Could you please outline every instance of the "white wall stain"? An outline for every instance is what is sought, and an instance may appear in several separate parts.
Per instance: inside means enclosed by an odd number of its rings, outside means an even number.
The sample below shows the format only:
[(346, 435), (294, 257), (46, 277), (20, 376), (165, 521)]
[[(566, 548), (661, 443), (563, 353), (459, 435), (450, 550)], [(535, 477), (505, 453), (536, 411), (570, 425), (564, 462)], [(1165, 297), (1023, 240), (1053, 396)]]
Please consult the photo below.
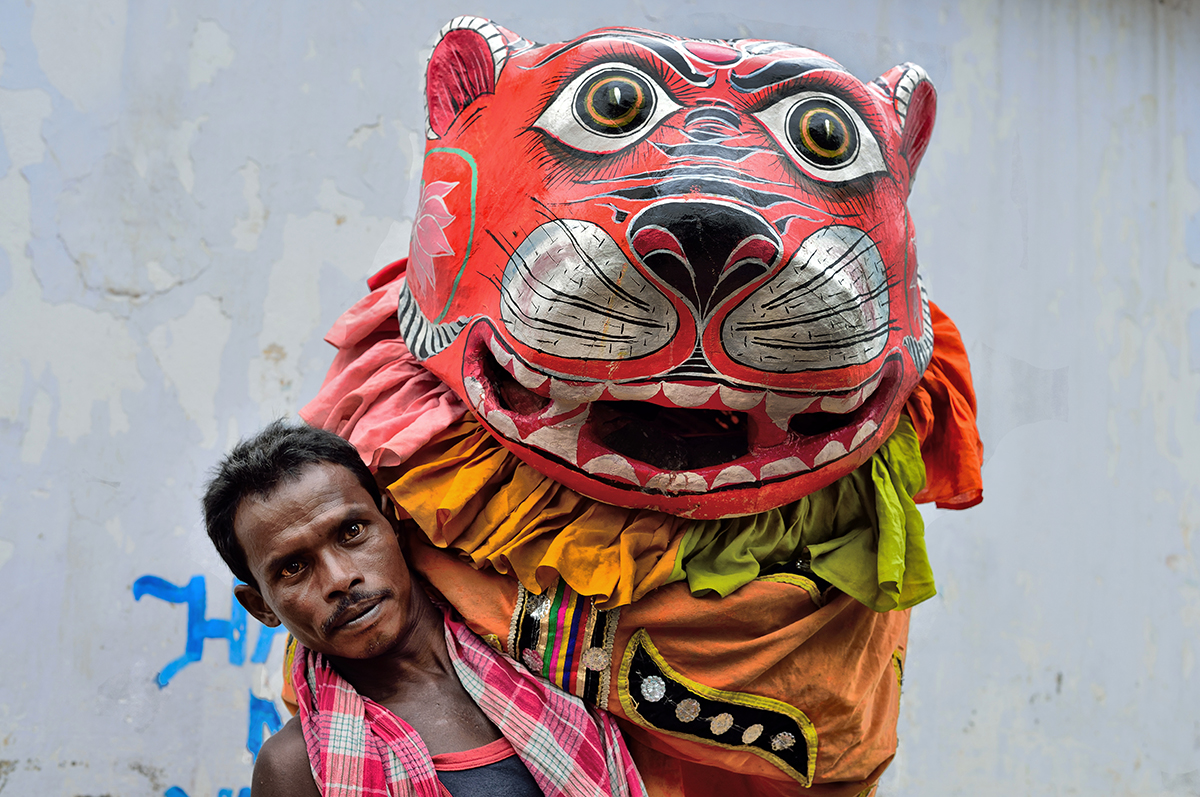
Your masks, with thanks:
[(215, 21), (202, 19), (197, 22), (189, 49), (189, 61), (188, 80), (190, 88), (195, 89), (202, 85), (211, 84), (217, 73), (230, 67), (236, 56), (229, 34)]
[(159, 292), (163, 292), (180, 284), (179, 278), (165, 270), (159, 262), (155, 260), (149, 260), (145, 265), (147, 276), (155, 291)]
[(127, 0), (92, 0), (83, 4), (72, 0), (36, 0), (31, 31), (41, 69), (54, 86), (81, 111), (94, 110), (116, 97), (121, 88), (120, 81), (124, 55), (127, 14)]
[(223, 354), (231, 333), (232, 323), (223, 313), (217, 299), (203, 294), (198, 296), (187, 312), (152, 330), (148, 338), (148, 343), (166, 378), (175, 388), (180, 405), (202, 433), (202, 446), (209, 449), (216, 444), (218, 436), (218, 419), (215, 413), (215, 399), (220, 379), (220, 368)]
[[(5, 111), (0, 116), (0, 133), (3, 133), (5, 147), (11, 164), (9, 174), (14, 175), (26, 166), (40, 162), (45, 151), (45, 143), (41, 136), (41, 124), (51, 114), (52, 106), (50, 98), (45, 92), (34, 89), (17, 91), (0, 88), (0, 107)], [(18, 217), (9, 213), (0, 218), (0, 224), (11, 225), (18, 223)]]
[(4, 249), (11, 265), (11, 288), (0, 297), (0, 340), (23, 342), (21, 346), (0, 346), (0, 373), (11, 375), (0, 380), (0, 418), (18, 420), (24, 381), (20, 376), (27, 368), (34, 381), (50, 374), (57, 381), (59, 408), (55, 432), (73, 442), (92, 429), (92, 406), (97, 401), (108, 404), (110, 435), (128, 429), (128, 418), (122, 405), (121, 391), (141, 389), (143, 382), (136, 368), (136, 347), (124, 324), (110, 316), (73, 305), (45, 303), (27, 249), (32, 236), (30, 186), (20, 170), (42, 160), (45, 149), (40, 127), (52, 108), (48, 96), (37, 90), (18, 91), (0, 90), (0, 120), (12, 166), (0, 181), (0, 248)]
[(242, 195), (247, 205), (247, 214), (236, 219), (231, 233), (234, 239), (234, 248), (242, 251), (251, 252), (257, 250), (259, 237), (266, 222), (268, 214), (261, 197), (259, 180), (260, 172), (259, 163), (249, 159), (239, 171), (243, 181)]
[(376, 251), (371, 264), (371, 274), (376, 273), (386, 266), (400, 259), (408, 256), (411, 233), (411, 223), (407, 222), (402, 223), (393, 221), (390, 225), (386, 236)]
[(195, 180), (194, 164), (190, 150), (192, 141), (198, 131), (209, 117), (205, 115), (195, 119), (181, 122), (179, 126), (172, 131), (169, 139), (170, 157), (181, 183), (189, 195), (193, 192)]
[(21, 441), (20, 458), (23, 463), (30, 464), (36, 464), (40, 462), (51, 437), (52, 433), (52, 422), (51, 415), (53, 407), (53, 402), (50, 396), (42, 389), (38, 389), (35, 393), (31, 403), (28, 424)]
[(410, 183), (419, 181), (426, 139), (424, 134), (408, 128), (399, 120), (394, 120), (393, 125), (397, 132), (398, 145), (406, 147), (405, 152), (407, 159), (406, 177)]
[(262, 305), (263, 325), (259, 340), (259, 352), (250, 361), (250, 395), (263, 409), (264, 420), (295, 411), (306, 398), (298, 394), (302, 363), (294, 341), (306, 340), (320, 330), (321, 300), (319, 288), (321, 269), (331, 265), (356, 280), (369, 276), (366, 267), (391, 224), (388, 220), (362, 214), (364, 204), (339, 192), (333, 180), (324, 180), (316, 200), (320, 209), (301, 218), (289, 213), (283, 229), (283, 256), (272, 265), (267, 294)]
[(119, 517), (114, 517), (106, 521), (104, 527), (106, 532), (113, 540), (119, 553), (128, 555), (134, 553), (136, 546), (136, 541), (132, 536), (124, 532), (121, 521)]

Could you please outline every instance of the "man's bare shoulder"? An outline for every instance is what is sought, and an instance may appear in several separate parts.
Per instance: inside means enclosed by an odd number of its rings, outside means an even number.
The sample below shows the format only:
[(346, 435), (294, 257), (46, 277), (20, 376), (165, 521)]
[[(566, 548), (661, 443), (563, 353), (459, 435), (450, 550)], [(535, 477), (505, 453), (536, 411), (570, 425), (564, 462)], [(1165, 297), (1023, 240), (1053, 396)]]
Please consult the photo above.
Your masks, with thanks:
[(293, 717), (282, 728), (263, 743), (257, 758), (253, 774), (252, 797), (320, 797), (320, 792), (313, 778), (302, 728), (298, 717)]

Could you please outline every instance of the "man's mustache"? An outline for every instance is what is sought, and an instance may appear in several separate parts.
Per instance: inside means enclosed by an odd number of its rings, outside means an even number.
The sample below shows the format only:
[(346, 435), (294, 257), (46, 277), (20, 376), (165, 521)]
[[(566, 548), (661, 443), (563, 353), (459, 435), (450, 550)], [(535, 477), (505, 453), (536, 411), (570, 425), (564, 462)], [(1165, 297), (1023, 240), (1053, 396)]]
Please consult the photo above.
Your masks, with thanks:
[(344, 620), (347, 615), (355, 611), (365, 603), (376, 603), (388, 598), (394, 597), (394, 593), (389, 587), (375, 591), (350, 591), (340, 600), (338, 605), (332, 614), (322, 625), (322, 631), (327, 634)]

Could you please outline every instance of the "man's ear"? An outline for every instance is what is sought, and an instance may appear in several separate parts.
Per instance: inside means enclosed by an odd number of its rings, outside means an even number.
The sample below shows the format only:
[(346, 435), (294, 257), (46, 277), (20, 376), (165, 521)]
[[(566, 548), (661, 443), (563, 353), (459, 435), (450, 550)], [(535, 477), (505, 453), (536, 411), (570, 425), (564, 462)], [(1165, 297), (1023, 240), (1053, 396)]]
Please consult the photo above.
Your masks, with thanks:
[(278, 627), (282, 622), (268, 606), (260, 593), (257, 589), (246, 584), (237, 584), (234, 588), (234, 594), (241, 605), (254, 617), (264, 625), (271, 627)]

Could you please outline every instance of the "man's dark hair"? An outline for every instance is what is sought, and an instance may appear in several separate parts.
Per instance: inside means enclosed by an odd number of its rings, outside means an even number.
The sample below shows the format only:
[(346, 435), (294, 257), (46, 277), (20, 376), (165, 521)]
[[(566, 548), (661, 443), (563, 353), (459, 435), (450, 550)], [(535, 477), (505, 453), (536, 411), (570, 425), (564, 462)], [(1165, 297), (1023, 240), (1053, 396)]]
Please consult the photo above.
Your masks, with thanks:
[(290, 424), (281, 419), (274, 421), (255, 435), (238, 443), (214, 469), (203, 499), (206, 529), (219, 554), (236, 577), (252, 586), (258, 587), (249, 569), (244, 550), (237, 539), (234, 527), (236, 513), (244, 498), (267, 496), (283, 483), (297, 479), (311, 466), (326, 463), (343, 466), (353, 473), (378, 507), (381, 503), (381, 493), (371, 473), (352, 444), (333, 433), (303, 424)]

